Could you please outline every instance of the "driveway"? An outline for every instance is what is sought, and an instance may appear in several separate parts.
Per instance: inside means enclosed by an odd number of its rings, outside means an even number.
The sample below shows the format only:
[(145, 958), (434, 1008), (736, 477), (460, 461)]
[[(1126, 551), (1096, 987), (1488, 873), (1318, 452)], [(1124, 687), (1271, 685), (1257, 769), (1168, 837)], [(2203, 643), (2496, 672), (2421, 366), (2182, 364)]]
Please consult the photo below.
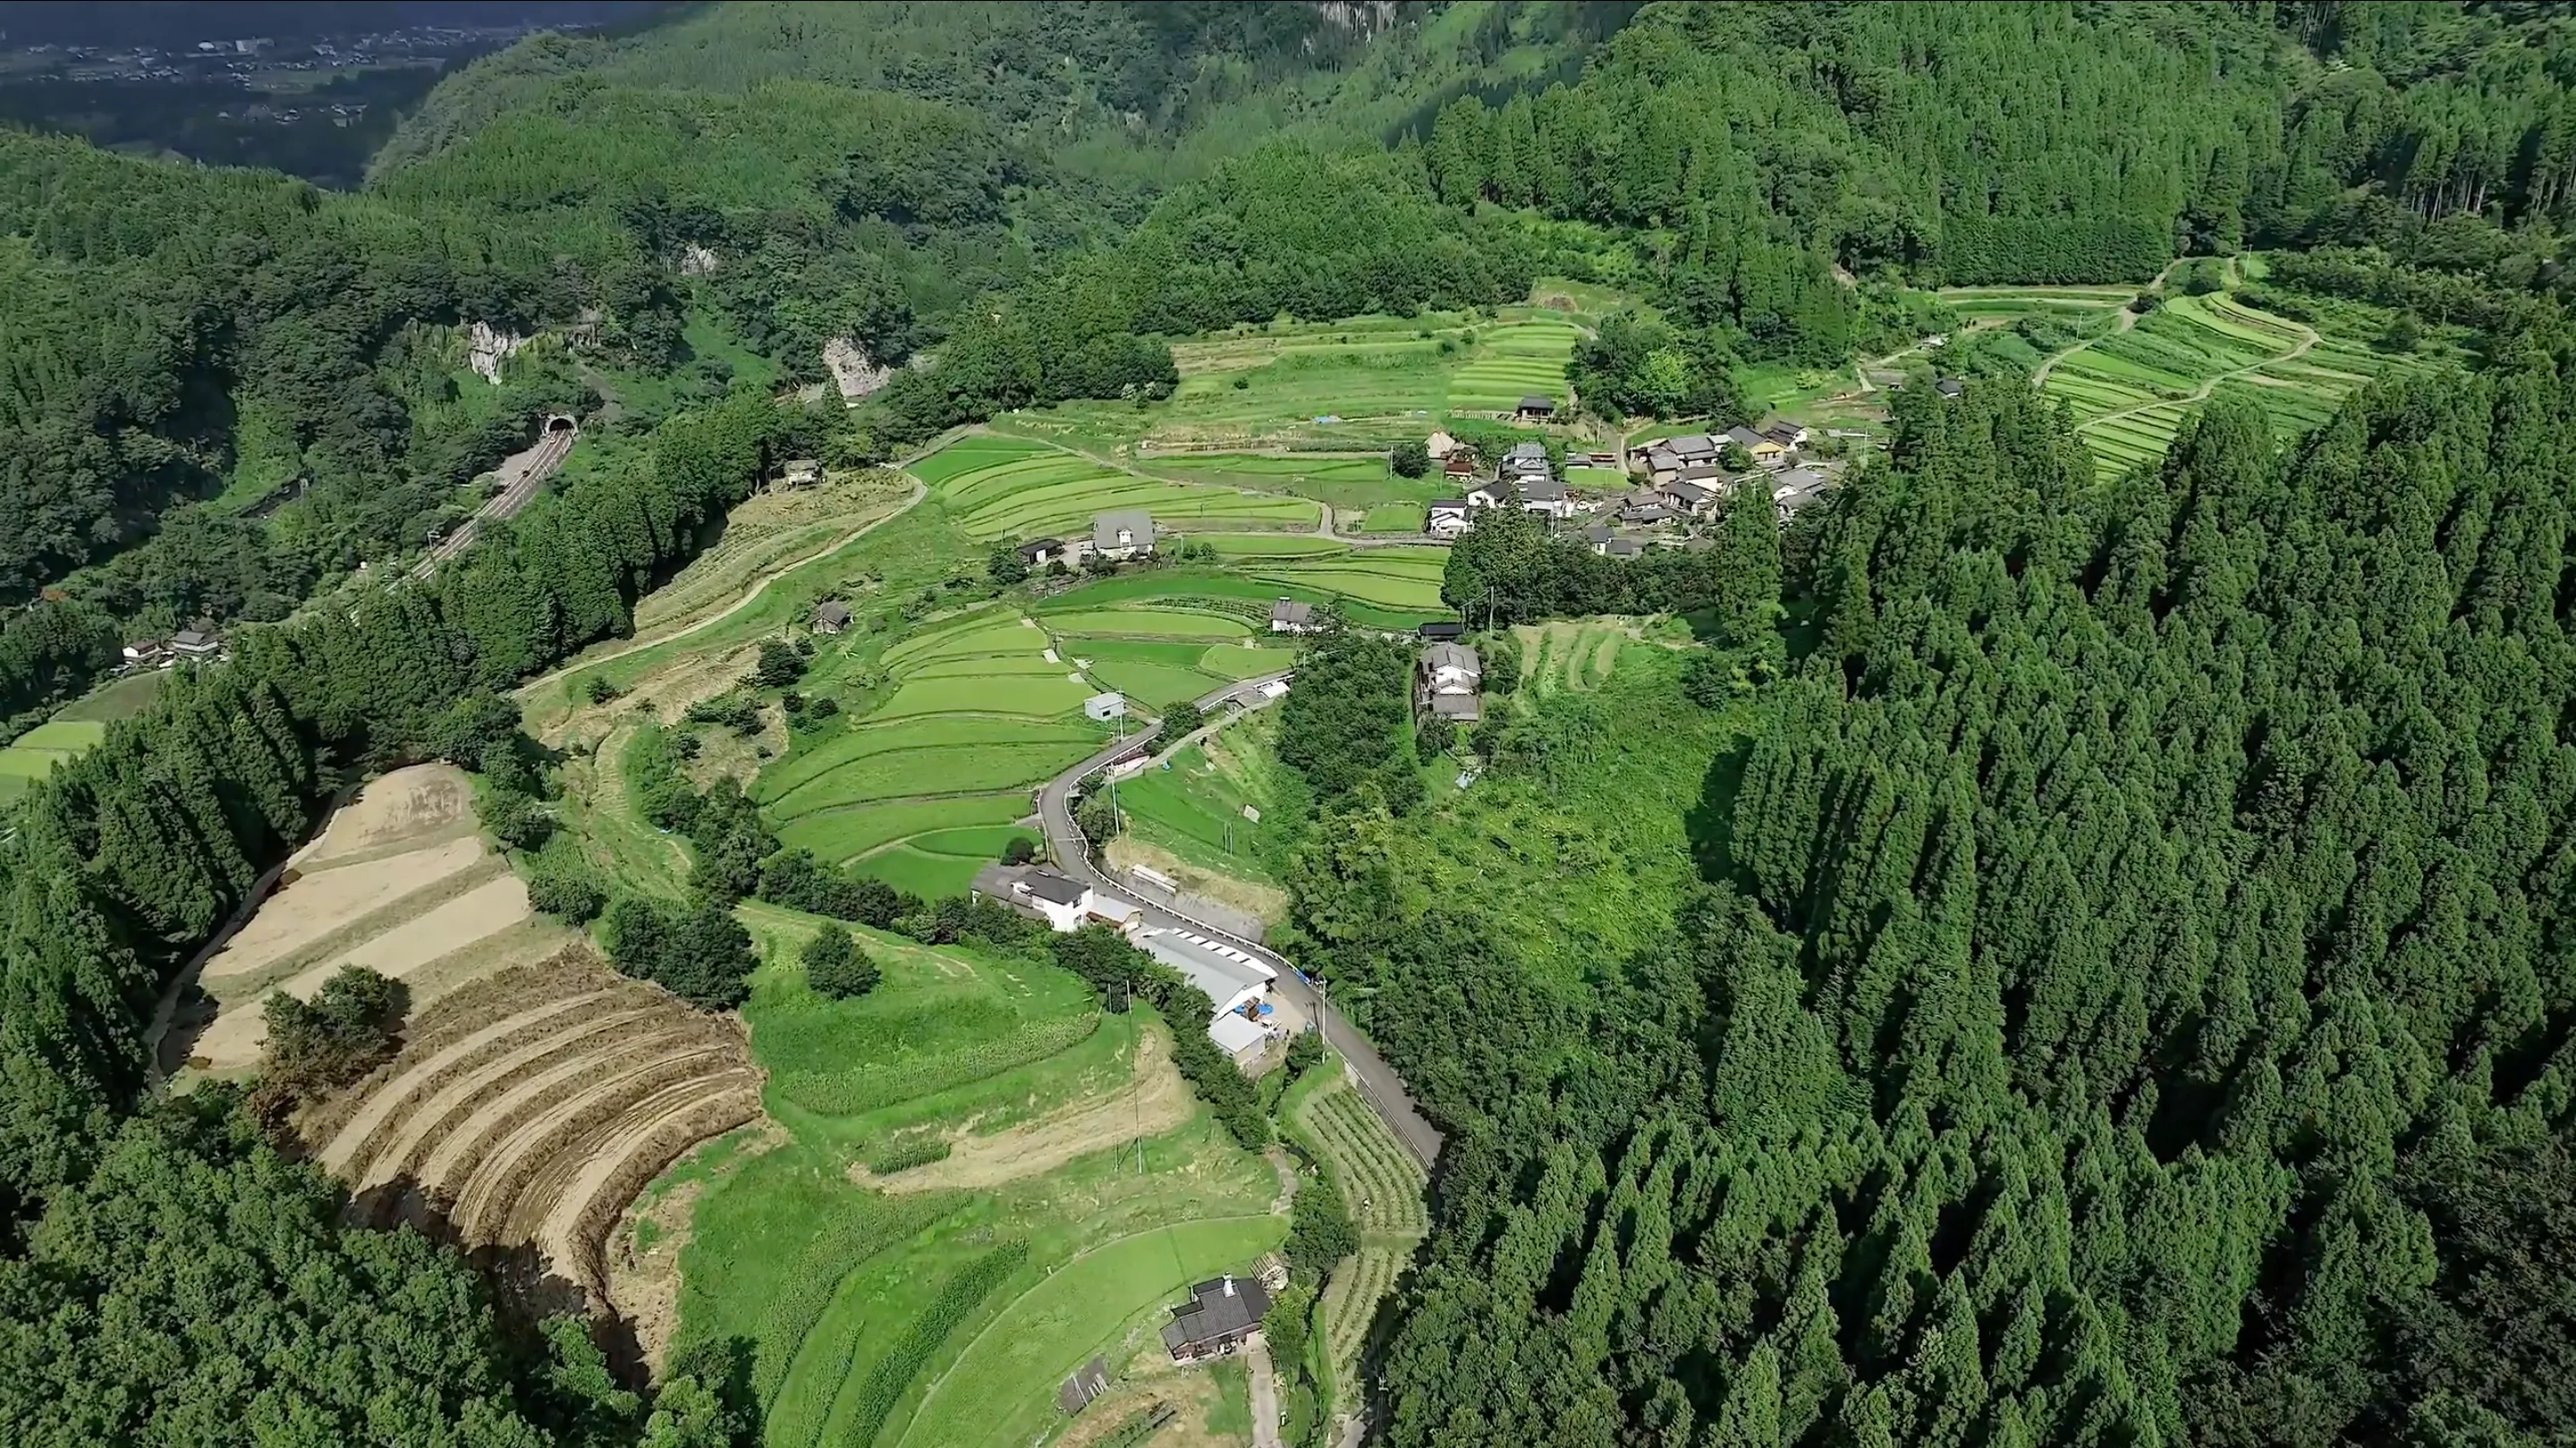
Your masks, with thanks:
[[(1145, 752), (1152, 730), (1146, 729), (1103, 750), (1048, 782), (1039, 793), (1040, 817), (1051, 856), (1062, 873), (1136, 902), (1148, 928), (1193, 930), (1243, 949), (1279, 973), (1273, 988), (1286, 1003), (1316, 1022), (1327, 1044), (1342, 1055), (1363, 1095), (1426, 1170), (1435, 1162), (1443, 1139), (1414, 1105), (1401, 1078), (1350, 1023), (1333, 1011), (1307, 978), (1280, 954), (1208, 921), (1196, 919), (1150, 899), (1092, 865), (1087, 843), (1074, 823), (1070, 799), (1075, 785), (1091, 773)], [(1200, 698), (1201, 710), (1214, 709), (1233, 699), (1259, 708), (1262, 686), (1289, 677), (1278, 673), (1244, 681)]]

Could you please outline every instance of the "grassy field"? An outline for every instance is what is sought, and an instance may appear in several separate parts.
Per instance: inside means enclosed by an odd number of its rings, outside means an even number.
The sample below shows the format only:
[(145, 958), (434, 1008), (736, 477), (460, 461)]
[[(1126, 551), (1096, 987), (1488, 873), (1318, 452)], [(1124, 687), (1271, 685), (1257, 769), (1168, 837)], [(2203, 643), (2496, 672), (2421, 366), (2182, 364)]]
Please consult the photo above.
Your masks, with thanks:
[(1240, 1268), (1284, 1238), (1284, 1220), (1265, 1213), (1230, 1220), (1203, 1220), (1155, 1228), (1106, 1243), (1072, 1260), (1010, 1301), (929, 1390), (912, 1424), (895, 1442), (929, 1448), (1012, 1448), (1040, 1436), (1056, 1412), (1048, 1389), (1098, 1349), (1155, 1316), (1190, 1282)]
[(1270, 636), (1239, 615), (1142, 603), (1123, 607), (1078, 608), (1042, 613), (1039, 620), (1053, 637), (1059, 655), (1082, 664), (1088, 676), (1154, 710), (1204, 695), (1229, 683), (1290, 667), (1294, 650), (1269, 643)]
[[(1550, 283), (1536, 290), (1549, 305), (1516, 305), (1489, 315), (1430, 313), (1415, 317), (1363, 316), (1327, 322), (1282, 321), (1241, 327), (1174, 344), (1182, 382), (1168, 401), (1145, 407), (1079, 402), (998, 421), (996, 427), (1085, 447), (1088, 451), (1152, 460), (1141, 465), (1161, 473), (1197, 465), (1173, 454), (1206, 454), (1238, 466), (1244, 453), (1264, 449), (1353, 453), (1382, 450), (1457, 416), (1491, 421), (1531, 393), (1565, 401), (1564, 369), (1587, 318), (1602, 301), (1595, 288), (1571, 297), (1567, 284)], [(1325, 490), (1357, 481), (1349, 478), (1294, 490), (1344, 507), (1366, 507), (1325, 496)]]
[(1135, 466), (1150, 473), (1221, 486), (1290, 493), (1329, 506), (1338, 516), (1368, 513), (1391, 506), (1419, 505), (1453, 491), (1441, 478), (1406, 479), (1394, 475), (1383, 452), (1357, 456), (1310, 454), (1263, 455), (1241, 454), (1191, 455), (1143, 459)]
[[(857, 1001), (827, 1001), (806, 987), (794, 954), (816, 925), (811, 917), (749, 901), (737, 910), (763, 953), (744, 1014), (785, 1142), (726, 1163), (687, 1166), (671, 1175), (704, 1187), (681, 1257), (680, 1341), (735, 1334), (754, 1344), (753, 1378), (771, 1448), (1027, 1442), (1052, 1421), (1055, 1384), (1092, 1352), (1106, 1352), (1118, 1372), (1139, 1352), (1162, 1353), (1150, 1329), (1191, 1280), (1248, 1267), (1284, 1237), (1286, 1219), (1268, 1211), (1278, 1186), (1268, 1163), (1232, 1147), (1182, 1093), (1177, 1123), (1136, 1138), (1118, 1104), (1149, 1034), (1165, 1031), (1150, 1011), (1104, 1016), (1083, 983), (1056, 968), (858, 931), (885, 980)], [(952, 1140), (963, 1157), (982, 1139), (1011, 1143), (985, 1179), (927, 1190), (876, 1190), (853, 1181), (852, 1170), (902, 1141)], [(1154, 1063), (1175, 1094), (1165, 1043)]]
[(57, 710), (52, 718), (62, 722), (113, 722), (140, 714), (169, 676), (167, 671), (154, 669), (127, 675), (101, 687)]
[[(1279, 766), (1273, 752), (1278, 717), (1275, 709), (1254, 712), (1203, 742), (1175, 753), (1165, 767), (1143, 771), (1121, 785), (1120, 796), (1131, 836), (1205, 870), (1262, 884), (1278, 884), (1301, 812), (1288, 796), (1300, 788), (1298, 780)], [(1262, 815), (1258, 824), (1242, 814), (1248, 804)]]
[(67, 763), (98, 743), (107, 730), (105, 722), (68, 720), (59, 717), (22, 735), (0, 750), (0, 804), (14, 800), (36, 782), (50, 774), (57, 765)]
[(1096, 515), (1112, 510), (1141, 509), (1151, 513), (1160, 529), (1209, 530), (1252, 527), (1313, 528), (1319, 519), (1316, 504), (1301, 498), (1141, 476), (1060, 450), (973, 446), (964, 458), (949, 460), (946, 452), (1004, 439), (969, 438), (919, 464), (926, 482), (935, 474), (934, 493), (968, 535), (979, 540), (1014, 540), (1087, 531)]

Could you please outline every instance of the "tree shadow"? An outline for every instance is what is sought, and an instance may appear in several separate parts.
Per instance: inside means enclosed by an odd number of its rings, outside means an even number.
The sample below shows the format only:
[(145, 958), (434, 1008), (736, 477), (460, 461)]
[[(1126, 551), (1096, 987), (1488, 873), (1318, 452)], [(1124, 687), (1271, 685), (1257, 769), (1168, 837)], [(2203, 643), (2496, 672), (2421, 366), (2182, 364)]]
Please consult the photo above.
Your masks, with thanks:
[(1683, 813), (1686, 833), (1690, 841), (1694, 859), (1704, 880), (1715, 882), (1732, 877), (1738, 870), (1731, 852), (1733, 810), (1753, 743), (1751, 734), (1740, 734), (1710, 760), (1698, 801)]

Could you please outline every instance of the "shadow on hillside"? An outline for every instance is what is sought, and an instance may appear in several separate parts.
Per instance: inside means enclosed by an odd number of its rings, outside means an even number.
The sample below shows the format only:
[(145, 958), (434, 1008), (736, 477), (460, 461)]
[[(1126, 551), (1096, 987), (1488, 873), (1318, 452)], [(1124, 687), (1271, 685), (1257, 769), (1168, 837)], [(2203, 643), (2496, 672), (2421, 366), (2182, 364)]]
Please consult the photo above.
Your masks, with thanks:
[(1732, 814), (1752, 747), (1751, 735), (1738, 735), (1728, 746), (1714, 756), (1705, 774), (1700, 799), (1685, 812), (1684, 821), (1695, 859), (1703, 879), (1717, 882), (1735, 873), (1736, 866), (1731, 854)]
[(556, 1271), (550, 1259), (532, 1243), (470, 1245), (454, 1221), (452, 1195), (406, 1176), (362, 1190), (352, 1196), (347, 1213), (352, 1222), (381, 1230), (407, 1225), (464, 1256), (489, 1286), (505, 1335), (541, 1355), (546, 1350), (538, 1327), (549, 1318), (570, 1315), (582, 1318), (621, 1386), (643, 1392), (651, 1375), (633, 1325), (577, 1282)]

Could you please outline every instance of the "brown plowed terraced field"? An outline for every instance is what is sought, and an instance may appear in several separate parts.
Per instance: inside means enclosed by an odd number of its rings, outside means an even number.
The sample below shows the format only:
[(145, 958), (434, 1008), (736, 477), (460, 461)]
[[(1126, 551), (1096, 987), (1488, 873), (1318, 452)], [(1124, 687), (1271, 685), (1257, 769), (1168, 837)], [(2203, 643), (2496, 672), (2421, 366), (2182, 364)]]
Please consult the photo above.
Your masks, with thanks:
[(758, 1116), (760, 1079), (738, 1024), (698, 1012), (657, 988), (617, 976), (584, 947), (571, 947), (546, 960), (495, 973), (415, 1014), (402, 1053), (343, 1097), (307, 1117), (302, 1128), (317, 1160), (353, 1187), (362, 1213), (380, 1222), (406, 1219), (448, 1235), (466, 1247), (534, 1248), (552, 1275), (583, 1289), (596, 1309), (607, 1307), (601, 1243), (643, 1184), (693, 1145)]

